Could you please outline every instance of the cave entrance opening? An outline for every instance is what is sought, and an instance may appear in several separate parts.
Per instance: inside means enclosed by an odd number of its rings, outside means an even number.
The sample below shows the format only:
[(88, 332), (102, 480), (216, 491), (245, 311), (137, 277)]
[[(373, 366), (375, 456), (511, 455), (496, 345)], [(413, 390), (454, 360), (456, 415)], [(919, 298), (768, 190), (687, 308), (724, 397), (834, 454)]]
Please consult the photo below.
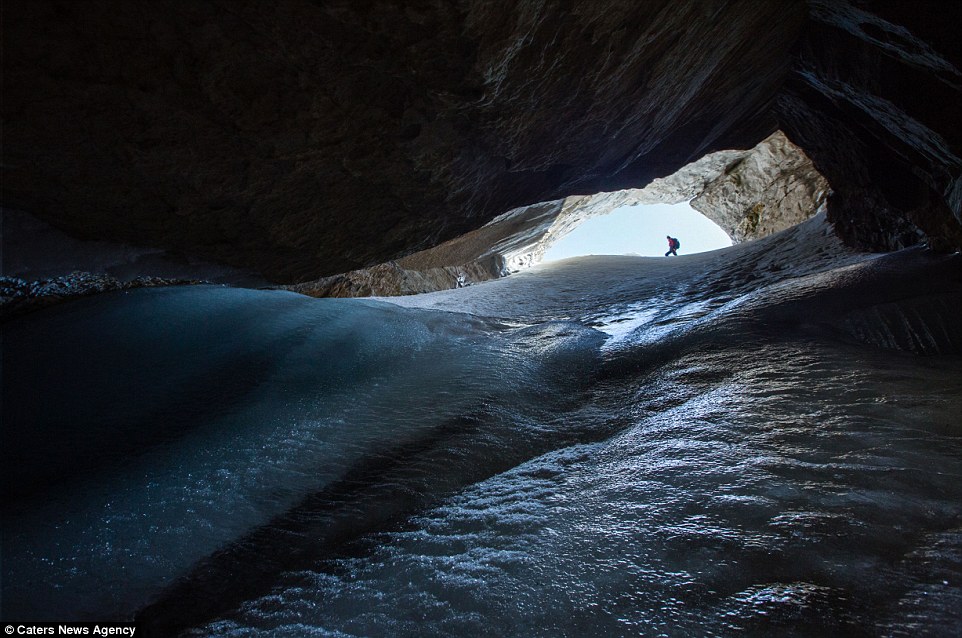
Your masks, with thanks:
[(679, 255), (711, 251), (733, 245), (732, 239), (722, 228), (693, 208), (686, 202), (674, 204), (632, 205), (619, 207), (606, 214), (592, 217), (586, 220), (548, 247), (543, 258), (545, 262), (586, 255), (615, 255), (664, 256), (667, 249), (667, 236), (678, 238), (681, 244)]

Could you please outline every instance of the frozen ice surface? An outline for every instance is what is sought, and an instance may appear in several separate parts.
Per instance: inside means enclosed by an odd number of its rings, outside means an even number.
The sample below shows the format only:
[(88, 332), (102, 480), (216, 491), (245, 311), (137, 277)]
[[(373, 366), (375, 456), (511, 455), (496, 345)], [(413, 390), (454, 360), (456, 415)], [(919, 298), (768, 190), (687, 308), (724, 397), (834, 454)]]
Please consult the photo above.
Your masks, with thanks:
[(4, 329), (3, 616), (119, 618), (140, 614), (146, 631), (197, 636), (322, 636), (953, 635), (962, 628), (958, 603), (962, 574), (962, 361), (960, 357), (958, 255), (938, 256), (916, 249), (879, 257), (846, 251), (819, 217), (779, 235), (719, 251), (670, 259), (595, 257), (568, 260), (469, 288), (387, 300), (314, 300), (287, 293), (204, 287), (139, 290), (71, 302), (9, 323)]

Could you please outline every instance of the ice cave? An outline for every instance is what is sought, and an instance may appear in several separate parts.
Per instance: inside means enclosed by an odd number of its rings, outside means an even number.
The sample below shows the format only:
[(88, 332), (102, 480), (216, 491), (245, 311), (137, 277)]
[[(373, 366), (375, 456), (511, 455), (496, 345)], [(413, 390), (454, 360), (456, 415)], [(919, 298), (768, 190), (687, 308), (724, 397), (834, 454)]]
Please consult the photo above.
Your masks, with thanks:
[[(3, 0), (1, 362), (2, 366), (0, 620), (8, 635), (61, 635), (68, 629), (116, 628), (117, 635), (207, 637), (949, 636), (962, 634), (962, 97), (961, 5), (923, 0), (661, 0), (385, 2), (291, 0), (283, 3)], [(591, 254), (555, 260), (549, 251), (578, 229), (626, 206), (686, 204), (717, 226), (729, 241), (714, 250), (647, 254)]]

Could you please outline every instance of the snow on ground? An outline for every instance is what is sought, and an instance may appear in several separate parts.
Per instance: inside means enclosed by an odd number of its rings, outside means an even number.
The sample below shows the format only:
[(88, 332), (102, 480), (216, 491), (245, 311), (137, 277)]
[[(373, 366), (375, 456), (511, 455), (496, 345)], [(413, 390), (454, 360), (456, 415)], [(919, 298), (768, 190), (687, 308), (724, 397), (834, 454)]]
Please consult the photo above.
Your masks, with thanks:
[(654, 318), (663, 304), (676, 303), (678, 297), (692, 304), (721, 304), (736, 296), (776, 281), (841, 267), (871, 259), (872, 255), (857, 253), (843, 246), (821, 213), (801, 225), (764, 239), (710, 252), (675, 257), (595, 256), (576, 257), (540, 265), (502, 279), (485, 282), (464, 288), (411, 296), (378, 298), (397, 305), (460, 312), (526, 323), (557, 319), (574, 319), (596, 324), (605, 317), (614, 323), (634, 321), (646, 316)]

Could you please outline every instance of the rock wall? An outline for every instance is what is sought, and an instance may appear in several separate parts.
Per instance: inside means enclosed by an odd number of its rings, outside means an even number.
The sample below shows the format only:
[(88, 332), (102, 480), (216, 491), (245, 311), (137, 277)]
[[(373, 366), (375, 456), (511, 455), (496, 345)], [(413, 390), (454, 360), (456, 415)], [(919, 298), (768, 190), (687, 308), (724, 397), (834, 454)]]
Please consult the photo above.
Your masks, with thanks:
[(0, 323), (13, 317), (65, 301), (106, 292), (147, 287), (160, 287), (208, 283), (197, 280), (189, 280), (154, 277), (138, 277), (130, 280), (122, 281), (108, 275), (83, 272), (78, 271), (64, 276), (28, 281), (19, 278), (0, 275)]
[(159, 248), (138, 247), (102, 240), (81, 240), (67, 235), (26, 213), (0, 208), (0, 236), (3, 240), (0, 255), (0, 274), (6, 277), (30, 281), (49, 280), (70, 275), (79, 271), (95, 276), (104, 275), (124, 283), (140, 277), (157, 277), (170, 280), (200, 280), (212, 283), (255, 288), (271, 285), (255, 272), (207, 262), (182, 255), (171, 254)]
[(427, 248), (479, 227), (511, 208), (570, 195), (641, 186), (713, 150), (754, 143), (775, 129), (768, 109), (791, 64), (789, 53), (803, 26), (806, 8), (800, 1), (780, 0), (734, 3), (721, 0), (596, 0), (568, 3), (473, 0), (456, 4), (294, 0), (276, 4), (221, 2), (5, 0), (3, 27), (4, 200), (74, 235), (164, 246), (234, 264), (255, 266), (275, 281), (299, 281), (367, 266)]
[(691, 205), (721, 226), (736, 242), (761, 238), (800, 223), (822, 209), (828, 193), (828, 184), (801, 150), (786, 139), (782, 132), (776, 132), (748, 151), (729, 150), (712, 153), (666, 177), (653, 180), (647, 187), (572, 197), (513, 209), (474, 231), (435, 247), (389, 263), (286, 287), (287, 289), (317, 297), (394, 296), (448, 289), (499, 277), (538, 264), (549, 247), (589, 218), (607, 214), (619, 207), (693, 200)]
[(805, 154), (778, 131), (747, 151), (727, 150), (709, 154), (666, 177), (655, 179), (644, 188), (566, 198), (554, 219), (532, 240), (521, 236), (517, 242), (505, 242), (498, 246), (510, 271), (540, 262), (547, 249), (585, 220), (608, 213), (623, 206), (691, 201), (692, 206), (722, 228), (736, 243), (761, 238), (795, 225), (814, 215), (823, 205), (830, 191), (827, 181), (819, 174)]
[(31, 212), (71, 235), (159, 247), (260, 270), (274, 281), (297, 282), (394, 260), (469, 232), (513, 208), (570, 196), (641, 187), (714, 150), (750, 147), (779, 127), (808, 154), (835, 190), (827, 211), (843, 237), (855, 247), (884, 250), (925, 240), (938, 249), (962, 248), (961, 56), (953, 26), (962, 22), (959, 3), (822, 0), (595, 0), (566, 3), (465, 0), (459, 4), (292, 0), (275, 4), (230, 2), (5, 0), (3, 27), (4, 204)]
[(823, 206), (830, 193), (829, 183), (815, 168), (803, 151), (778, 132), (762, 141), (750, 151), (735, 159), (692, 200), (691, 206), (722, 227), (736, 243), (761, 238), (795, 225), (809, 218)]
[(892, 250), (923, 241), (940, 250), (962, 248), (962, 72), (962, 55), (956, 25), (962, 22), (962, 6), (955, 2), (874, 2), (858, 4), (835, 0), (811, 0), (810, 19), (797, 52), (798, 60), (777, 100), (775, 114), (790, 139), (801, 146), (832, 185), (834, 193), (828, 204), (828, 215), (842, 237), (852, 246), (872, 250)]

